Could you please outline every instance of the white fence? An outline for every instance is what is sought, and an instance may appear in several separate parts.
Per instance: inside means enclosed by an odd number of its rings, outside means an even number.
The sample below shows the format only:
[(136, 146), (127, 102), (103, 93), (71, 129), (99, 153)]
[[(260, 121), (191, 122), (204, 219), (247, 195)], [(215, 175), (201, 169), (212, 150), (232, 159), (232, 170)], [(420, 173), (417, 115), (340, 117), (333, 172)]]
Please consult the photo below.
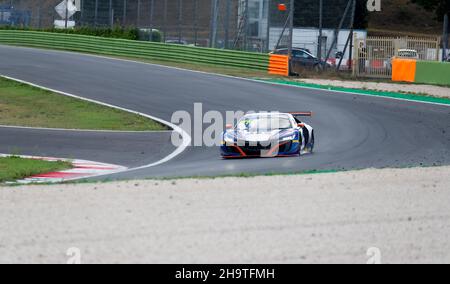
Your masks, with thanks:
[(420, 60), (439, 61), (441, 57), (440, 54), (440, 37), (421, 38), (415, 37), (400, 37), (396, 38), (388, 37), (369, 37), (364, 40), (356, 40), (354, 51), (355, 64), (354, 65), (354, 75), (360, 77), (390, 78), (392, 74), (392, 58), (397, 57), (406, 57)]

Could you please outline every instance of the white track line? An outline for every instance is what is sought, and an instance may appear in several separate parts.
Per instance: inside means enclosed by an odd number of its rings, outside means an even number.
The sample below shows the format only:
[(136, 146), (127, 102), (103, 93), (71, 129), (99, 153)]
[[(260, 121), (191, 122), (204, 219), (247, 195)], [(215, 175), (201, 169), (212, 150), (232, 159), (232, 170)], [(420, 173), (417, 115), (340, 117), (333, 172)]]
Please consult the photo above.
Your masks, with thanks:
[[(120, 171), (120, 173), (129, 172), (148, 168), (157, 166), (167, 162), (173, 159), (177, 156), (184, 152), (187, 147), (190, 146), (192, 140), (189, 134), (185, 132), (182, 128), (172, 123), (156, 117), (143, 113), (110, 104), (105, 103), (95, 100), (86, 98), (57, 90), (49, 88), (39, 85), (23, 80), (7, 76), (1, 75), (0, 76), (1, 77), (45, 90), (60, 94), (65, 96), (74, 98), (94, 103), (119, 110), (124, 111), (142, 116), (153, 120), (163, 124), (167, 126), (172, 129), (176, 132), (180, 134), (182, 138), (182, 144), (178, 146), (176, 150), (169, 155), (162, 159), (156, 162), (146, 165), (134, 168), (131, 168)], [(101, 175), (97, 175), (97, 176), (109, 175), (107, 174), (103, 174)]]
[(132, 131), (110, 130), (101, 130), (79, 129), (73, 129), (57, 128), (35, 127), (22, 126), (6, 125), (0, 125), (0, 128), (16, 129), (33, 130), (54, 131), (64, 131), (75, 132), (79, 132), (110, 133), (159, 133), (163, 133), (174, 132), (171, 130), (149, 131)]

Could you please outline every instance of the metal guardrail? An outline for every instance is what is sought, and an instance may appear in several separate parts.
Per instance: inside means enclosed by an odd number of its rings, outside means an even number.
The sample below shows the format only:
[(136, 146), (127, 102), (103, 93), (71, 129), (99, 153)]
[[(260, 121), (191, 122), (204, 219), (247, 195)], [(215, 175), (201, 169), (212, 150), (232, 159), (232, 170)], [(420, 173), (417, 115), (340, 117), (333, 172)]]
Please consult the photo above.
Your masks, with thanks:
[(242, 68), (255, 70), (268, 71), (269, 67), (269, 54), (264, 54), (227, 50), (205, 48), (179, 45), (148, 42), (137, 41), (70, 34), (27, 31), (5, 30), (0, 30), (0, 44), (47, 48), (96, 54), (166, 61), (185, 63), (199, 63), (222, 66)]

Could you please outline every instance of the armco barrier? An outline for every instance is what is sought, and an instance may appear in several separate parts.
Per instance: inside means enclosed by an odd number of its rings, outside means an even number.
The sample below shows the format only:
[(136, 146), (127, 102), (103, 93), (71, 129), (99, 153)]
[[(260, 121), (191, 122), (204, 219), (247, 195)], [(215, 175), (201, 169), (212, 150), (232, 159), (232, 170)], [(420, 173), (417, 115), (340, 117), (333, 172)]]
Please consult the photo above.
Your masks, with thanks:
[(265, 71), (280, 75), (288, 75), (285, 71), (285, 61), (280, 60), (277, 64), (273, 60), (273, 68), (269, 68), (270, 64), (270, 55), (257, 53), (194, 47), (188, 46), (168, 44), (117, 39), (88, 36), (83, 35), (54, 33), (30, 31), (0, 30), (0, 44), (34, 47), (91, 53), (96, 54), (124, 57), (185, 63), (200, 63), (221, 66), (233, 67)]
[(393, 60), (392, 67), (392, 81), (408, 82), (421, 83), (427, 84), (448, 85), (450, 86), (450, 63), (443, 62), (427, 61), (421, 61), (413, 59), (403, 59), (397, 58)]

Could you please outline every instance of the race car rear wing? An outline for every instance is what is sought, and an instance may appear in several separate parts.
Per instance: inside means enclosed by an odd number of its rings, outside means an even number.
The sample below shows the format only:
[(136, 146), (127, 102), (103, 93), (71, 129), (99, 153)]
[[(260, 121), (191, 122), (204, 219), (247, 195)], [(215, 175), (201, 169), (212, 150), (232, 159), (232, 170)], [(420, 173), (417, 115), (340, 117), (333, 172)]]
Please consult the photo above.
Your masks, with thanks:
[(289, 112), (289, 115), (290, 113), (299, 124), (302, 120), (300, 119), (303, 117), (310, 117), (314, 114), (311, 112)]
[(309, 117), (313, 116), (313, 113), (311, 112), (289, 112), (289, 114), (293, 115), (295, 117)]

